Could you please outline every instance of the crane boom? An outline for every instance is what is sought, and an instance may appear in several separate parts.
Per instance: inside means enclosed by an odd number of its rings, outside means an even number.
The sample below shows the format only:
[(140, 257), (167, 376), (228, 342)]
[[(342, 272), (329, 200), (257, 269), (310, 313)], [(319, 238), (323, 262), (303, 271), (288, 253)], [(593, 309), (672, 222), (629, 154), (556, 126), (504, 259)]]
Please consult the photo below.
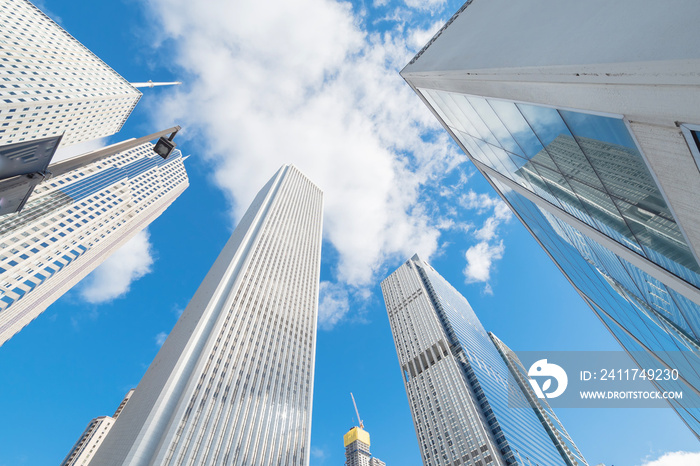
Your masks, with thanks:
[(353, 395), (351, 391), (351, 396), (356, 413), (359, 424), (359, 426), (362, 430), (364, 428), (363, 423), (363, 422), (360, 418), (358, 409)]

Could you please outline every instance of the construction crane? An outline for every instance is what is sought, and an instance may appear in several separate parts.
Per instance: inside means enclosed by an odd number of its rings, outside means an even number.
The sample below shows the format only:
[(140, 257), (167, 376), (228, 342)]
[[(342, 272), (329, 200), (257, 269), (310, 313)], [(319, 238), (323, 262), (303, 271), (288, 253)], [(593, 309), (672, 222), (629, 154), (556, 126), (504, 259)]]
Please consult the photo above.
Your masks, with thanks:
[(353, 395), (351, 391), (351, 396), (356, 413), (359, 424), (359, 426), (362, 430), (364, 427), (363, 422), (360, 418), (356, 403)]

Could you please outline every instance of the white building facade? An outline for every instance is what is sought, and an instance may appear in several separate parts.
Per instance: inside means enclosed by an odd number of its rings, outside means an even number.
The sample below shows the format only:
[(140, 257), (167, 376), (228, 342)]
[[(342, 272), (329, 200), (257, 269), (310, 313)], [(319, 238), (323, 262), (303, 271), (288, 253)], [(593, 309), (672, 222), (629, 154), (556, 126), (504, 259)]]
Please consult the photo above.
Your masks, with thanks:
[(27, 0), (7, 0), (0, 3), (0, 146), (29, 140), (62, 135), (61, 147), (110, 135), (118, 132), (141, 97), (141, 93), (121, 76)]
[(153, 144), (147, 143), (132, 149), (115, 154), (53, 178), (37, 186), (21, 212), (6, 215), (0, 218), (0, 346), (40, 314), (52, 303), (97, 267), (115, 251), (160, 215), (188, 187), (188, 179), (180, 152), (176, 151), (165, 160), (153, 152)]
[(113, 416), (102, 416), (91, 420), (84, 432), (63, 461), (60, 466), (89, 466), (89, 465), (97, 450), (104, 440), (107, 434), (132, 395), (134, 390), (132, 389), (127, 394), (116, 411)]
[(96, 465), (168, 465), (191, 464), (226, 465), (309, 465), (309, 456), (322, 228), (322, 191), (293, 166), (283, 166), (259, 192), (152, 363), (95, 458)]
[[(479, 321), (467, 300), (428, 264), (416, 255), (402, 265), (381, 283), (397, 354), (424, 466), (490, 466), (521, 465), (575, 466), (587, 464), (573, 444), (564, 444), (546, 430), (534, 409), (520, 408), (528, 405), (527, 394), (517, 390), (516, 380), (508, 365)], [(511, 399), (517, 408), (508, 406)]]
[(669, 402), (700, 439), (700, 377), (694, 367), (700, 366), (700, 211), (697, 207), (700, 188), (700, 50), (700, 33), (693, 20), (700, 15), (700, 3), (676, 0), (661, 3), (651, 0), (561, 2), (554, 0), (473, 0), (466, 3), (400, 73), (478, 169), (512, 209), (616, 339), (633, 357), (640, 367), (680, 371), (679, 381), (654, 381), (661, 391), (683, 391), (683, 399)]

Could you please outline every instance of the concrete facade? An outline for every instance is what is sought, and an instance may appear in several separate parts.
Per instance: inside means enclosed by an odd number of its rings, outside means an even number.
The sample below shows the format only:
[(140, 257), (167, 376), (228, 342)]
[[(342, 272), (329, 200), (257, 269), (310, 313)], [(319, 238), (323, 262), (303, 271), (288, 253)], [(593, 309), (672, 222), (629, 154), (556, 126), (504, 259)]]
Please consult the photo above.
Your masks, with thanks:
[(283, 166), (259, 192), (152, 363), (94, 460), (101, 465), (169, 465), (173, 464), (308, 465), (310, 436), (320, 265), (322, 221), (322, 192), (293, 166)]

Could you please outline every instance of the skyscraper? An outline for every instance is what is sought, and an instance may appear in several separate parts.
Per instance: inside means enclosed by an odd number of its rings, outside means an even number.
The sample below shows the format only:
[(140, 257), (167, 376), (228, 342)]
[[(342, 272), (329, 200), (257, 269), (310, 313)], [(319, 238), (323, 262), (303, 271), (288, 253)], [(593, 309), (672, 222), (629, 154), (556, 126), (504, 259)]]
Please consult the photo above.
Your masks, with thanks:
[(8, 0), (0, 3), (0, 25), (2, 44), (0, 51), (0, 145), (62, 135), (61, 147), (110, 135), (118, 132), (141, 97), (141, 93), (84, 46), (27, 0)]
[[(359, 419), (359, 413), (355, 405), (356, 412), (358, 417), (359, 426), (355, 426), (348, 431), (343, 437), (345, 449), (345, 466), (385, 466), (385, 463), (377, 458), (372, 458), (370, 451), (370, 435), (364, 428), (363, 421)], [(353, 404), (355, 401), (353, 396)]]
[(509, 205), (604, 324), (643, 369), (679, 370), (679, 381), (653, 381), (661, 391), (683, 391), (683, 400), (669, 400), (686, 424), (700, 437), (700, 311), (700, 211), (697, 206), (700, 183), (700, 131), (699, 50), (691, 45), (700, 42), (700, 32), (692, 25), (700, 10), (697, 2), (616, 1), (596, 0), (563, 4), (554, 0), (531, 0), (520, 2), (474, 0), (466, 3), (400, 73), (408, 82), (482, 174)]
[(164, 465), (189, 464), (264, 465), (308, 465), (309, 454), (322, 227), (322, 192), (295, 167), (287, 165), (282, 167), (257, 195), (157, 355), (95, 457), (96, 465)]
[(370, 447), (370, 438), (369, 433), (362, 428), (355, 426), (348, 431), (344, 436), (345, 456), (346, 459), (345, 466), (369, 466), (371, 458)]
[(102, 442), (132, 395), (134, 390), (131, 389), (120, 404), (113, 416), (102, 416), (92, 419), (83, 433), (61, 464), (60, 466), (88, 466)]
[(377, 458), (371, 456), (370, 449), (370, 438), (369, 433), (362, 428), (356, 426), (351, 429), (344, 435), (345, 457), (345, 466), (384, 466), (387, 464)]
[(47, 307), (98, 266), (120, 247), (161, 214), (189, 185), (180, 151), (176, 151), (164, 160), (152, 151), (153, 144), (148, 143), (110, 156), (55, 177), (39, 185), (30, 197), (22, 211), (0, 217), (0, 346), (44, 311)]
[[(517, 381), (508, 359), (504, 358), (477, 318), (466, 299), (429, 265), (416, 255), (402, 265), (381, 283), (382, 289), (424, 466), (451, 465), (583, 465), (587, 464), (557, 419), (559, 436), (539, 417), (543, 413), (552, 414), (545, 419), (556, 419), (548, 406), (540, 405), (537, 398), (529, 397), (526, 391), (517, 389)], [(516, 406), (527, 406), (534, 400), (533, 409), (508, 406), (513, 399)]]

